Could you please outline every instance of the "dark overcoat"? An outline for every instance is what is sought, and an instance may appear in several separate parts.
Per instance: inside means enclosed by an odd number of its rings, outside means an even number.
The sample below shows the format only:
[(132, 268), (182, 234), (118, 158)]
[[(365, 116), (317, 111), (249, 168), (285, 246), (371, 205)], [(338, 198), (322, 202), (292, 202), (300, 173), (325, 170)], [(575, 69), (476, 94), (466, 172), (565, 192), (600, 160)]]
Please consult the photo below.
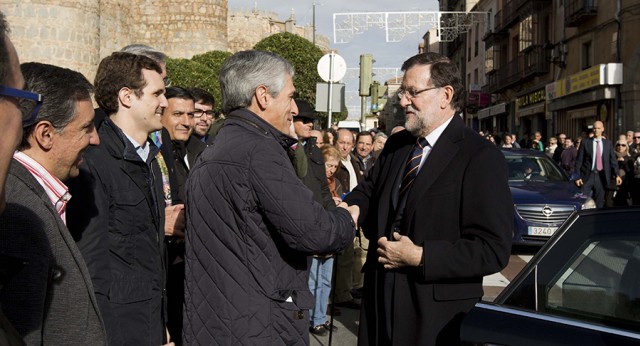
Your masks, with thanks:
[[(358, 341), (359, 345), (386, 345), (379, 335), (385, 327), (386, 316), (381, 313), (384, 297), (391, 297), (392, 345), (452, 345), (457, 343), (460, 320), (483, 295), (482, 282), (483, 276), (498, 272), (507, 265), (510, 254), (513, 225), (513, 205), (507, 181), (507, 165), (501, 152), (491, 143), (466, 127), (460, 117), (455, 115), (433, 147), (408, 193), (399, 228), (414, 243), (423, 247), (423, 266), (388, 271), (378, 264), (377, 239), (387, 235), (395, 219), (400, 176), (417, 139), (405, 130), (390, 137), (368, 176), (346, 198), (346, 203), (359, 205), (361, 209), (360, 220), (366, 236), (371, 242), (364, 268), (365, 280)], [(394, 276), (393, 292), (385, 288), (380, 279), (382, 274)]]

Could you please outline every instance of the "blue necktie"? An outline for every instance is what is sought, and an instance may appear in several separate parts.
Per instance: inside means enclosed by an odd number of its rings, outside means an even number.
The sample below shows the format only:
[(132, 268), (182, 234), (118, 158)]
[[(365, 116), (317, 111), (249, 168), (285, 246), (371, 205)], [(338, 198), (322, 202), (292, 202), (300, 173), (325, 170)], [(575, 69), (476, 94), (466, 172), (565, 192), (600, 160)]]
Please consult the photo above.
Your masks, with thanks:
[(421, 159), (423, 155), (423, 151), (424, 147), (428, 145), (426, 138), (420, 137), (417, 142), (405, 167), (402, 182), (400, 186), (400, 191), (399, 195), (401, 200), (403, 196), (408, 190), (417, 176)]

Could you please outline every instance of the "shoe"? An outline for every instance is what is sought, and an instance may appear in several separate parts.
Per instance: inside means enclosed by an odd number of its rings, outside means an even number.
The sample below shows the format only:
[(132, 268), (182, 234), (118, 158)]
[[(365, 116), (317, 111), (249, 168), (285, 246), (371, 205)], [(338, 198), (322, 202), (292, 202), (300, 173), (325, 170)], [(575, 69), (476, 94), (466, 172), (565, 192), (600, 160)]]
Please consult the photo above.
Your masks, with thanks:
[(340, 307), (351, 309), (359, 310), (361, 308), (361, 304), (352, 299), (352, 300), (347, 301), (339, 303), (336, 303), (335, 306)]
[(317, 325), (319, 326), (311, 327), (309, 328), (309, 332), (315, 335), (322, 336), (326, 335), (327, 334), (327, 330), (324, 325)]
[(329, 322), (330, 321), (326, 321), (322, 326), (328, 331), (334, 331), (334, 332), (338, 330), (338, 327), (337, 327)]

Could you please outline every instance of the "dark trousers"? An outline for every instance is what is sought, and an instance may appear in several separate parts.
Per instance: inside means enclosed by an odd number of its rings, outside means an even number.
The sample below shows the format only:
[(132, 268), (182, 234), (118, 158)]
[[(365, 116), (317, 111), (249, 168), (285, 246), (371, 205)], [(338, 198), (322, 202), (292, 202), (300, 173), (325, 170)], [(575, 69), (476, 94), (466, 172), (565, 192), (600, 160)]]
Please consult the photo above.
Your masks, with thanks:
[(592, 197), (596, 203), (596, 208), (601, 208), (604, 206), (605, 196), (605, 191), (604, 186), (606, 186), (605, 180), (606, 180), (605, 176), (604, 171), (597, 172), (593, 171), (586, 179), (582, 188), (583, 193), (588, 196), (592, 196)]

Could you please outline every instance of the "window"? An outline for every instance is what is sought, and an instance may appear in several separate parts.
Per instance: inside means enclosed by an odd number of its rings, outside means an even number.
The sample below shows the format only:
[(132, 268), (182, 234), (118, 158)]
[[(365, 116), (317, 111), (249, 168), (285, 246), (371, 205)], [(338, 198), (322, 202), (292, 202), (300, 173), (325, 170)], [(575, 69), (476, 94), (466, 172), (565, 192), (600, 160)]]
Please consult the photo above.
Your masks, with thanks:
[(633, 322), (637, 326), (640, 319), (640, 240), (635, 239), (598, 239), (587, 243), (579, 254), (559, 272), (555, 279), (551, 281), (546, 290), (546, 310), (571, 317), (597, 322), (606, 321)]
[(474, 70), (473, 83), (477, 85), (478, 83), (478, 70), (477, 68), (475, 69)]
[(484, 69), (485, 73), (488, 73), (494, 70), (494, 47), (489, 46), (485, 51), (485, 62), (484, 66), (485, 70)]
[(474, 51), (474, 56), (478, 56), (479, 38), (479, 33), (480, 31), (479, 24), (480, 23), (476, 24), (475, 34)]
[(467, 36), (467, 41), (468, 49), (467, 56), (469, 62), (471, 59), (471, 44), (472, 30), (470, 29)]
[(532, 45), (534, 40), (534, 28), (533, 17), (534, 16), (530, 15), (524, 19), (520, 24), (519, 29), (519, 52), (521, 52)]
[(593, 66), (593, 56), (592, 45), (591, 41), (587, 41), (582, 43), (582, 57), (581, 66), (582, 70), (586, 69), (592, 66)]

